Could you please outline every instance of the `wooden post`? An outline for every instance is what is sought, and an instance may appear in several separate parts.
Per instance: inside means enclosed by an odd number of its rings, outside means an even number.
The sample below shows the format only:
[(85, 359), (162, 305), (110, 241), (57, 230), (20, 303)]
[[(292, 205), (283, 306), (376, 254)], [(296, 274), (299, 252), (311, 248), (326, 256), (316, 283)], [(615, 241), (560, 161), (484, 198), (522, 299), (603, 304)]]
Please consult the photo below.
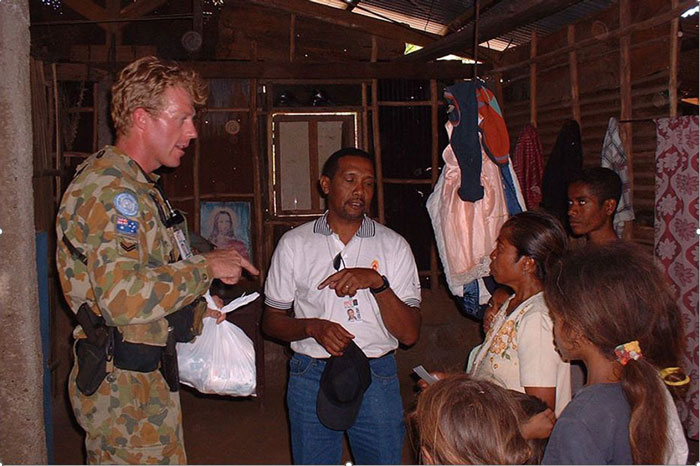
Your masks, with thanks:
[(534, 60), (537, 55), (537, 33), (534, 29), (531, 34), (530, 49), (530, 122), (533, 126), (537, 127), (537, 66)]
[[(431, 98), (431, 123), (432, 135), (431, 158), (431, 187), (434, 187), (438, 179), (439, 151), (439, 129), (438, 108), (439, 102), (437, 82), (434, 78), (430, 80)], [(430, 289), (435, 290), (438, 286), (438, 261), (435, 243), (431, 240), (430, 263)]]
[(367, 83), (363, 82), (361, 85), (362, 93), (362, 138), (363, 150), (369, 150), (369, 125), (368, 121), (369, 117), (368, 112), (368, 94)]
[(375, 172), (378, 212), (379, 222), (385, 224), (384, 188), (383, 181), (381, 147), (379, 125), (378, 80), (373, 78), (371, 87), (372, 91), (372, 122), (375, 165)]
[[(569, 64), (571, 88), (571, 101), (573, 118), (581, 125), (581, 116), (579, 94), (579, 85), (577, 61), (577, 54), (575, 49), (569, 52)], [(569, 47), (575, 45), (575, 25), (569, 25), (567, 29), (567, 38)]]
[(289, 61), (292, 62), (294, 61), (295, 51), (296, 38), (295, 25), (296, 15), (291, 13), (290, 22), (290, 36), (289, 41), (290, 39), (289, 50)]
[(99, 87), (98, 83), (93, 83), (93, 106), (92, 104), (93, 111), (92, 116), (93, 134), (92, 153), (97, 152), (98, 148), (98, 133), (99, 123), (98, 116), (100, 112), (99, 103), (100, 105), (99, 96)]
[[(53, 93), (55, 133), (55, 168), (59, 174), (63, 166), (63, 155), (61, 129), (62, 121), (59, 110), (59, 102), (60, 96), (58, 89), (56, 63), (52, 63), (52, 75)], [(56, 179), (55, 192), (55, 199), (59, 204), (63, 193), (62, 188), (62, 176), (58, 176)]]
[[(201, 231), (200, 220), (200, 182), (199, 177), (200, 173), (199, 166), (200, 165), (201, 149), (200, 138), (195, 138), (195, 151), (193, 163), (193, 191), (194, 213), (194, 225), (195, 231)], [(201, 133), (201, 129), (197, 132)]]
[(258, 134), (257, 79), (251, 79), (249, 82), (249, 98), (250, 134), (251, 152), (253, 161), (254, 179), (254, 200), (255, 222), (255, 258), (254, 262), (257, 262), (260, 273), (258, 281), (261, 286), (264, 282), (264, 269), (263, 264), (266, 264), (263, 248), (263, 236), (262, 179)]
[[(675, 18), (671, 20), (669, 70), (669, 95), (670, 117), (676, 117), (678, 114), (678, 70), (679, 48), (679, 30), (680, 20), (677, 15)], [(674, 9), (678, 7), (678, 0), (671, 0), (671, 9)]]
[[(630, 120), (632, 115), (631, 75), (630, 54), (630, 35), (627, 33), (620, 36), (620, 99), (621, 105), (620, 116), (620, 120)], [(631, 123), (627, 123), (620, 126), (620, 134), (627, 160), (629, 174), (630, 190), (630, 200), (634, 198), (634, 182), (632, 132)], [(619, 7), (620, 25), (620, 29), (627, 28), (630, 24), (630, 0), (620, 0)], [(632, 227), (631, 222), (626, 222), (623, 237), (625, 239), (631, 239), (632, 235)]]
[[(628, 120), (632, 118), (631, 74), (630, 61), (630, 38), (629, 34), (625, 34), (620, 37), (620, 99), (621, 103), (620, 120)], [(632, 133), (630, 123), (621, 125), (620, 133), (627, 158), (630, 175), (630, 184), (633, 184), (632, 165)], [(620, 0), (620, 28), (624, 28), (630, 25), (630, 0)]]

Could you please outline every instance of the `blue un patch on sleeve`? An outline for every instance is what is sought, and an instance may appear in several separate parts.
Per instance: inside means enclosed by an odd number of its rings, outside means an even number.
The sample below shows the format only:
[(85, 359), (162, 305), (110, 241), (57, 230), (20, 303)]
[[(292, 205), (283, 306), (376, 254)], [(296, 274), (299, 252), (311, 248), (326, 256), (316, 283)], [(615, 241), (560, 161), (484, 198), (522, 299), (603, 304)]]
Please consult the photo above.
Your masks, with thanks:
[(121, 234), (134, 237), (138, 235), (138, 231), (139, 225), (138, 221), (133, 220), (120, 216), (116, 216), (116, 230), (118, 234)]

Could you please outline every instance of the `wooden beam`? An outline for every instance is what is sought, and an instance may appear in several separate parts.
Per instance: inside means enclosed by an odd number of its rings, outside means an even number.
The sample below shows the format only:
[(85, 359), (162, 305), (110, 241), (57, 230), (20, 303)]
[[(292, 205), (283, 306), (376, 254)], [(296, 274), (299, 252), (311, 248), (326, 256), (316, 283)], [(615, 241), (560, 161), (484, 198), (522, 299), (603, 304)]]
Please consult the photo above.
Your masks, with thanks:
[(139, 0), (139, 1), (131, 3), (120, 11), (120, 18), (130, 19), (142, 17), (156, 9), (168, 1), (166, 0)]
[[(631, 72), (630, 45), (630, 34), (623, 34), (620, 38), (620, 64), (619, 68), (620, 80), (620, 120), (630, 120), (632, 116)], [(623, 124), (620, 128), (620, 135), (627, 159), (628, 165), (630, 185), (630, 195), (633, 196), (634, 186), (633, 170), (632, 137), (631, 125), (627, 124)], [(622, 30), (629, 27), (631, 21), (630, 4), (630, 0), (620, 0), (619, 5), (619, 23)]]
[(248, 0), (248, 2), (268, 8), (272, 8), (295, 14), (302, 17), (310, 18), (344, 27), (365, 31), (378, 36), (396, 40), (400, 40), (418, 45), (425, 46), (440, 38), (440, 36), (417, 30), (409, 27), (371, 18), (344, 10), (314, 3), (307, 0)]
[[(332, 63), (312, 63), (216, 61), (203, 61), (201, 62), (182, 62), (184, 66), (197, 70), (204, 78), (216, 78), (249, 79), (253, 78), (266, 79), (393, 79), (401, 78), (412, 79), (461, 79), (471, 77), (473, 66), (451, 61), (440, 61), (432, 63), (358, 62)], [(120, 61), (115, 65), (108, 63), (91, 63), (89, 67), (85, 64), (73, 63), (60, 63), (56, 65), (59, 77), (63, 80), (75, 80), (90, 79), (87, 74), (98, 79), (114, 66), (119, 69), (129, 63)], [(481, 70), (488, 71), (488, 66), (480, 65)]]
[(63, 0), (63, 4), (67, 6), (85, 18), (96, 21), (103, 20), (107, 20), (108, 18), (106, 10), (92, 1), (87, 0)]
[[(439, 109), (439, 101), (442, 96), (438, 96), (438, 90), (437, 81), (433, 79), (430, 81), (431, 99), (431, 134), (432, 138), (431, 145), (431, 187), (434, 187), (438, 179), (439, 161), (440, 152), (439, 151), (439, 117), (438, 113)], [(439, 269), (438, 262), (438, 255), (434, 241), (431, 241), (430, 260), (430, 290), (437, 290), (439, 285), (438, 280)]]
[[(676, 117), (678, 113), (678, 78), (679, 40), (679, 34), (680, 18), (677, 16), (671, 20), (670, 37), (669, 64), (669, 87), (668, 85), (670, 111), (669, 112), (670, 117)], [(671, 0), (671, 9), (674, 9), (678, 7), (678, 0)]]
[[(555, 13), (576, 3), (578, 0), (519, 0), (500, 4), (479, 19), (479, 39), (482, 43), (486, 41)], [(474, 23), (455, 33), (448, 35), (416, 52), (403, 56), (395, 61), (431, 61), (464, 48), (464, 44), (470, 43), (474, 33)]]
[(291, 13), (290, 18), (290, 31), (289, 42), (290, 40), (289, 49), (289, 63), (294, 62), (296, 42), (296, 15)]
[(379, 121), (379, 108), (378, 101), (379, 97), (378, 88), (378, 81), (374, 79), (371, 85), (372, 104), (371, 102), (372, 114), (373, 148), (375, 163), (375, 174), (376, 190), (378, 210), (378, 216), (380, 224), (385, 224), (384, 184), (383, 180), (382, 157)]
[(531, 31), (530, 50), (530, 62), (531, 60), (530, 69), (530, 123), (537, 128), (537, 65), (534, 60), (537, 55), (537, 34), (536, 30)]
[(250, 141), (254, 175), (253, 183), (254, 193), (254, 202), (253, 206), (255, 217), (255, 246), (254, 263), (257, 263), (260, 273), (257, 279), (261, 286), (264, 282), (266, 268), (262, 265), (266, 264), (263, 247), (264, 243), (263, 237), (264, 233), (263, 224), (263, 193), (262, 180), (263, 178), (259, 147), (258, 121), (257, 108), (258, 86), (256, 78), (249, 81), (249, 103), (250, 117), (249, 121)]
[[(581, 118), (579, 88), (578, 70), (577, 55), (576, 50), (572, 50), (569, 54), (569, 68), (571, 87), (571, 97), (572, 113), (573, 119), (577, 121), (581, 126)], [(575, 43), (575, 25), (569, 25), (567, 29), (567, 42), (569, 46)]]

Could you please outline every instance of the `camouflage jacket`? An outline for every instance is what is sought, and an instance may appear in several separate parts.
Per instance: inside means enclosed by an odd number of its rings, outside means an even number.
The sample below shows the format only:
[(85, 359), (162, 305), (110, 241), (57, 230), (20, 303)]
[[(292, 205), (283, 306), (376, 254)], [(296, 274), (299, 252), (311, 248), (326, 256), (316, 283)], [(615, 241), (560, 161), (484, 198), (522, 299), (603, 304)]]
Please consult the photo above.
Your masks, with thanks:
[[(77, 312), (82, 303), (87, 302), (94, 313), (104, 316), (107, 325), (118, 327), (126, 341), (163, 346), (167, 340), (168, 324), (164, 317), (191, 303), (206, 292), (210, 285), (212, 273), (204, 257), (198, 255), (179, 261), (179, 252), (171, 229), (166, 228), (159, 212), (159, 207), (166, 213), (164, 200), (154, 185), (155, 175), (146, 175), (133, 160), (113, 146), (107, 146), (79, 166), (73, 180), (64, 193), (57, 217), (57, 267), (64, 295), (73, 312)], [(74, 335), (81, 338), (82, 332), (78, 326)]]

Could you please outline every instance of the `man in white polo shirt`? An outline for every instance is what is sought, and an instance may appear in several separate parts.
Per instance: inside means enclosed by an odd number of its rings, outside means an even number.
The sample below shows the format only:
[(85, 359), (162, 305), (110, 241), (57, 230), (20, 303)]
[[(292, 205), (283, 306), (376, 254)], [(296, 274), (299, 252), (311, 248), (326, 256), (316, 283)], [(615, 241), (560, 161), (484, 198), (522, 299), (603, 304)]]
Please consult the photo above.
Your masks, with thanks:
[(354, 459), (356, 464), (400, 464), (405, 430), (394, 351), (400, 343), (411, 346), (418, 339), (421, 319), (419, 307), (421, 298), (417, 268), (409, 245), (402, 236), (365, 216), (374, 196), (375, 176), (372, 156), (358, 149), (346, 148), (333, 153), (324, 165), (319, 184), (327, 198), (327, 212), (320, 218), (289, 231), (281, 238), (273, 256), (265, 288), (266, 306), (262, 329), (269, 336), (290, 342), (294, 354), (291, 360), (287, 397), (291, 430), (292, 453), (295, 464), (338, 464), (341, 460), (343, 431), (329, 429), (319, 420), (316, 409), (320, 380), (328, 358), (341, 355), (352, 340), (369, 359), (371, 382), (364, 395), (358, 416), (347, 432)]

